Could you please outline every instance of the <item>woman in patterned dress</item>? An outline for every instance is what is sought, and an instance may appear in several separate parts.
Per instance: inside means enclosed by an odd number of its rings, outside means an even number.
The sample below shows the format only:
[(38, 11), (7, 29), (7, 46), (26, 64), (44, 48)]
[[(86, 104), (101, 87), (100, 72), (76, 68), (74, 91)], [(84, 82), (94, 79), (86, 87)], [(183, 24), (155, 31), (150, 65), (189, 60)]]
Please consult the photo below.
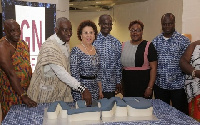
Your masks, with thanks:
[[(99, 58), (95, 48), (92, 44), (93, 42), (96, 38), (98, 32), (95, 23), (89, 20), (88, 20), (81, 22), (78, 28), (77, 34), (79, 39), (82, 42), (72, 49), (70, 57), (70, 65), (71, 75), (77, 79), (81, 84), (88, 88), (88, 89), (92, 95), (92, 99), (95, 100), (99, 100), (97, 99), (103, 98), (101, 82), (101, 77), (102, 76), (98, 75), (99, 65)], [(72, 94), (74, 101), (80, 100), (82, 99), (81, 94), (75, 91), (72, 91)]]
[(189, 115), (195, 119), (200, 122), (200, 41), (196, 41), (196, 42), (191, 43), (186, 50), (182, 56), (180, 60), (180, 66), (183, 72), (184, 71), (187, 75), (186, 74), (185, 86), (185, 90), (187, 95), (189, 110)]

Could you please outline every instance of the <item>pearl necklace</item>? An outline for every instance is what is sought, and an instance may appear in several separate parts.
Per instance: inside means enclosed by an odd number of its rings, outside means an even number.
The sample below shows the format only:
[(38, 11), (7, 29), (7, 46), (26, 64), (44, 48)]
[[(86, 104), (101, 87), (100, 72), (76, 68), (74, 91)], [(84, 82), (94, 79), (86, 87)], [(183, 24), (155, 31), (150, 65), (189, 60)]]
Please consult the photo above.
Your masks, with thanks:
[[(88, 55), (90, 55), (88, 51), (87, 47), (81, 42), (82, 45), (86, 51)], [(94, 46), (92, 44), (92, 48), (93, 49), (89, 50), (90, 52), (94, 50)]]
[(6, 42), (7, 40), (11, 46), (16, 50), (16, 46), (15, 48), (14, 45), (10, 44), (12, 43), (8, 41), (6, 37), (5, 40), (6, 38)]
[[(95, 56), (96, 54), (96, 50), (94, 56), (90, 55), (87, 49), (85, 45), (81, 42), (82, 46), (83, 46), (87, 53), (88, 56), (89, 54), (89, 58), (91, 62), (91, 64), (95, 66), (96, 64), (96, 60), (95, 62), (96, 58)], [(90, 52), (94, 50), (94, 46), (92, 44), (92, 48), (93, 49), (89, 50)]]

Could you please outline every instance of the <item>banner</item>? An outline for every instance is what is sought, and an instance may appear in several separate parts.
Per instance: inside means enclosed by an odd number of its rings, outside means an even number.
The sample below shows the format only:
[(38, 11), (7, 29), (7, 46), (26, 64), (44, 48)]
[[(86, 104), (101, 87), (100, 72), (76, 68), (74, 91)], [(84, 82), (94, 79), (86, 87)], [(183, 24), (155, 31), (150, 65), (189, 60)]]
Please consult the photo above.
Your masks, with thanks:
[(42, 44), (50, 35), (54, 34), (54, 30), (56, 19), (56, 5), (54, 4), (40, 3), (33, 2), (29, 2), (10, 0), (2, 0), (2, 18), (3, 22), (7, 19), (13, 19), (17, 21), (20, 26), (21, 30), (21, 36), (20, 38), (27, 42), (28, 45), (30, 50), (30, 57), (32, 69), (34, 71), (37, 62), (37, 58), (40, 48)]

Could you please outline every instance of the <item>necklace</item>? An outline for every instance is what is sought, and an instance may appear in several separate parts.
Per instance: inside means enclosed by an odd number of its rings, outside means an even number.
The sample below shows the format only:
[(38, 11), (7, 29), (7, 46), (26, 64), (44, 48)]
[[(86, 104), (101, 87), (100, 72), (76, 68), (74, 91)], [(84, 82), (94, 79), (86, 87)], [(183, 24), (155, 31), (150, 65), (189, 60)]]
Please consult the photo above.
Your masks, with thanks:
[(12, 43), (8, 41), (6, 37), (5, 40), (6, 38), (6, 42), (7, 40), (9, 44), (16, 50), (16, 46), (15, 48), (14, 45), (10, 44)]
[[(90, 55), (88, 51), (87, 47), (81, 42), (82, 45), (86, 51), (88, 55)], [(90, 52), (94, 50), (94, 46), (92, 44), (92, 48), (93, 49), (89, 50)]]
[[(95, 58), (96, 52), (96, 50), (94, 55), (90, 55), (87, 49), (85, 45), (81, 42), (82, 45), (86, 51), (88, 56), (89, 56), (89, 58), (91, 62), (92, 66), (96, 66), (97, 61), (96, 63), (96, 56)], [(92, 44), (92, 48), (93, 49), (89, 50), (90, 52), (94, 50), (94, 46)]]

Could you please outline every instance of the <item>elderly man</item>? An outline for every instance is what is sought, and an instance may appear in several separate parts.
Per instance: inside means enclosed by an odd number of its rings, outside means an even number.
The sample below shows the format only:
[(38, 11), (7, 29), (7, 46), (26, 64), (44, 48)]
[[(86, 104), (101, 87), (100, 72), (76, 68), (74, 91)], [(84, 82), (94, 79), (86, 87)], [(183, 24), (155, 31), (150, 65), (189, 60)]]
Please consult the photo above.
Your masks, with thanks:
[(99, 23), (98, 23), (100, 27), (100, 32), (97, 37), (93, 44), (96, 48), (97, 52), (99, 52), (100, 58), (100, 71), (102, 78), (102, 84), (103, 94), (105, 98), (110, 98), (115, 96), (115, 91), (117, 92), (121, 92), (121, 90), (122, 66), (120, 61), (121, 53), (121, 46), (122, 48), (120, 41), (111, 35), (110, 36), (110, 32), (112, 29), (112, 19), (110, 15), (108, 15), (104, 14), (99, 17)]
[(159, 35), (155, 38), (152, 41), (157, 51), (158, 57), (157, 78), (154, 87), (155, 99), (160, 99), (169, 104), (170, 104), (170, 99), (172, 103), (172, 106), (185, 113), (188, 114), (187, 101), (187, 99), (186, 94), (184, 89), (185, 75), (181, 70), (179, 65), (179, 61), (182, 55), (187, 47), (190, 43), (189, 39), (182, 35), (176, 31), (175, 30), (175, 16), (171, 13), (167, 13), (162, 16), (161, 21), (161, 22), (163, 33)]
[(19, 24), (14, 20), (10, 19), (4, 22), (4, 31), (6, 35), (6, 36), (1, 39), (0, 42), (0, 92), (0, 96), (2, 112), (3, 120), (12, 105), (15, 105), (24, 103), (28, 105), (30, 107), (35, 106), (38, 104), (37, 103), (33, 101), (27, 96), (26, 92), (29, 85), (32, 74), (31, 65), (30, 67), (29, 49), (25, 41), (21, 40), (20, 39), (20, 35), (21, 33)]
[(69, 74), (70, 70), (69, 65), (69, 43), (68, 45), (71, 35), (72, 37), (72, 27), (71, 23), (67, 18), (63, 17), (62, 17), (57, 20), (55, 30), (55, 34), (49, 37), (42, 46), (38, 56), (37, 63), (33, 76), (31, 80), (30, 86), (28, 90), (28, 95), (35, 101), (39, 103), (43, 103), (57, 101), (63, 100), (61, 101), (69, 102), (73, 101), (71, 93), (71, 88), (74, 90), (78, 91), (83, 94), (82, 95), (83, 99), (86, 101), (87, 105), (90, 105), (92, 100), (91, 95), (91, 94), (88, 90), (88, 89), (83, 86), (81, 86), (79, 82)]

